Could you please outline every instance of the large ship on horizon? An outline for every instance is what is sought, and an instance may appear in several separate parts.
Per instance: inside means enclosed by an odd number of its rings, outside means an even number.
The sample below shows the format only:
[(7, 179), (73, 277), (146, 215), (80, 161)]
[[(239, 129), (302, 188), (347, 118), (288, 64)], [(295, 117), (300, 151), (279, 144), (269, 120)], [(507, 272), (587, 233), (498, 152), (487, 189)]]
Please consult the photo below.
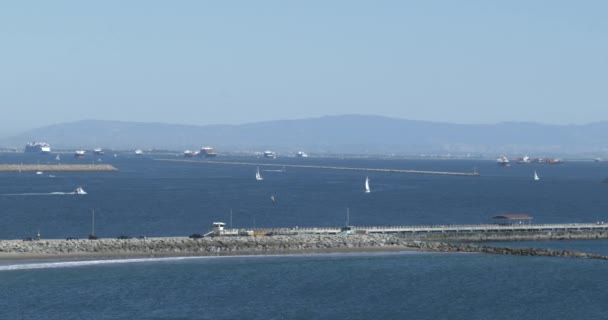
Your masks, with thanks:
[(51, 152), (51, 147), (48, 143), (44, 142), (30, 142), (26, 144), (24, 152), (35, 152), (40, 153), (47, 154)]
[(201, 147), (199, 154), (203, 157), (216, 157), (217, 155), (217, 153), (214, 148), (210, 147), (203, 147), (202, 149)]

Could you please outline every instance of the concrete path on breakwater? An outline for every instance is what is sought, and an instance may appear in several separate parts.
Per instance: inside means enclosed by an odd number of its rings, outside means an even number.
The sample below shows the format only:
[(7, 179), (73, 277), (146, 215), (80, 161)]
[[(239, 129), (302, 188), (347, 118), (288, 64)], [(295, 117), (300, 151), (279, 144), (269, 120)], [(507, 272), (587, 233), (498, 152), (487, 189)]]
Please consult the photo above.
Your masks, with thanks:
[(54, 164), (50, 165), (26, 164), (0, 164), (0, 172), (26, 172), (49, 171), (53, 171), (57, 172), (62, 171), (66, 172), (77, 171), (117, 171), (118, 169), (111, 165), (107, 164)]
[(287, 164), (283, 164), (275, 163), (271, 164), (267, 163), (241, 162), (207, 160), (203, 161), (199, 160), (177, 159), (154, 159), (160, 161), (186, 162), (206, 164), (242, 165), (245, 166), (273, 167), (283, 168), (301, 168), (318, 169), (337, 170), (354, 171), (377, 172), (398, 173), (419, 174), (438, 175), (461, 176), (479, 176), (479, 173), (475, 172), (461, 172), (439, 171), (417, 170), (395, 169), (373, 168), (347, 167), (313, 165)]
[(138, 257), (239, 255), (300, 254), (344, 252), (413, 251), (411, 250), (434, 252), (472, 252), (507, 255), (571, 257), (579, 258), (608, 259), (608, 257), (596, 254), (546, 249), (489, 247), (464, 244), (453, 244), (429, 241), (414, 241), (395, 235), (298, 235), (292, 236), (244, 237), (213, 237), (197, 239), (183, 238), (112, 239), (86, 240), (36, 240), (32, 241), (10, 240), (0, 240), (0, 259), (58, 259), (67, 258), (74, 259)]
[[(515, 234), (558, 233), (562, 232), (585, 235), (598, 233), (599, 234), (608, 234), (608, 223), (598, 222), (594, 223), (574, 223), (552, 224), (487, 224), (453, 225), (401, 226), (348, 226), (349, 232), (364, 234), (400, 234), (406, 236), (412, 236), (412, 238), (438, 238), (447, 239), (468, 237), (472, 235), (476, 237), (479, 235), (511, 235)], [(255, 233), (262, 234), (338, 234), (344, 231), (344, 227), (309, 227), (307, 228), (257, 228)], [(224, 229), (224, 234), (238, 234), (245, 230), (235, 229)]]

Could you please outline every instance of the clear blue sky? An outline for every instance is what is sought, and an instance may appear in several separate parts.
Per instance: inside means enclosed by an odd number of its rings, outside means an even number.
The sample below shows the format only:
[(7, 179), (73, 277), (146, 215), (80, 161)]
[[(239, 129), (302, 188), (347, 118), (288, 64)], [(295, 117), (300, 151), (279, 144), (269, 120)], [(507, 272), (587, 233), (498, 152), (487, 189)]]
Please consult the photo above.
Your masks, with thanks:
[(265, 1), (107, 1), (4, 1), (0, 6), (0, 105), (4, 111), (0, 121), (0, 133), (16, 132), (43, 125), (88, 118), (198, 124), (238, 123), (339, 114), (377, 114), (402, 118), (463, 123), (491, 123), (503, 121), (533, 121), (549, 123), (583, 123), (608, 119), (608, 1)]

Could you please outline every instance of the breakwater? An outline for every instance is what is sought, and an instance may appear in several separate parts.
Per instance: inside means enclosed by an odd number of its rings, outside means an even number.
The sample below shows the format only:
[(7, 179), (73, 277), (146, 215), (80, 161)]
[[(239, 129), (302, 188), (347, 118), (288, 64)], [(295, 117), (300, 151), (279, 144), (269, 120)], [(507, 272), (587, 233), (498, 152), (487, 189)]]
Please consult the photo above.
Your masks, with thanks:
[(49, 164), (45, 165), (31, 164), (0, 164), (0, 172), (28, 172), (49, 171), (58, 172), (62, 171), (66, 172), (85, 171), (117, 171), (118, 169), (111, 165), (107, 164)]
[(430, 241), (415, 241), (396, 235), (296, 235), (290, 236), (243, 237), (213, 237), (196, 239), (184, 238), (111, 239), (87, 240), (36, 240), (32, 241), (12, 240), (0, 240), (0, 258), (57, 257), (80, 257), (95, 256), (99, 257), (160, 256), (199, 256), (222, 255), (305, 253), (386, 251), (405, 250), (416, 250), (436, 252), (476, 252), (481, 253), (532, 256), (552, 256), (603, 259), (608, 259), (601, 255), (569, 251), (543, 249), (491, 247)]
[(282, 168), (300, 168), (317, 169), (334, 170), (355, 171), (374, 172), (397, 173), (419, 174), (436, 175), (463, 176), (479, 176), (479, 173), (475, 172), (461, 172), (439, 171), (417, 170), (398, 169), (378, 168), (347, 167), (313, 165), (289, 164), (284, 164), (274, 163), (272, 164), (266, 163), (241, 162), (206, 160), (202, 161), (198, 160), (176, 159), (154, 159), (160, 161), (189, 162), (208, 164), (238, 165), (245, 166), (271, 167)]

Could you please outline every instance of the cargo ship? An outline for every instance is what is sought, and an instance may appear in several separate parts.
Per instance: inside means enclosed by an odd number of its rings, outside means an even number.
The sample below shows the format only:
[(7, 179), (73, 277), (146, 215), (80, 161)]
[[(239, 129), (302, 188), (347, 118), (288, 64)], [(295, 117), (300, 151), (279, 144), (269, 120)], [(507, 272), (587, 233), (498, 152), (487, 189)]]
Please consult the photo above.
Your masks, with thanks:
[(264, 151), (263, 155), (265, 156), (263, 157), (270, 158), (276, 158), (276, 154), (272, 151), (266, 150), (268, 151)]
[(306, 158), (308, 157), (308, 153), (307, 155), (306, 153), (302, 151), (298, 151), (296, 154), (297, 157), (302, 158)]
[(210, 147), (203, 147), (203, 149), (202, 147), (199, 153), (201, 157), (216, 157), (217, 155), (217, 154), (214, 148)]
[(28, 153), (34, 152), (46, 154), (51, 153), (51, 147), (48, 143), (44, 142), (30, 142), (26, 144), (25, 149), (24, 151)]

